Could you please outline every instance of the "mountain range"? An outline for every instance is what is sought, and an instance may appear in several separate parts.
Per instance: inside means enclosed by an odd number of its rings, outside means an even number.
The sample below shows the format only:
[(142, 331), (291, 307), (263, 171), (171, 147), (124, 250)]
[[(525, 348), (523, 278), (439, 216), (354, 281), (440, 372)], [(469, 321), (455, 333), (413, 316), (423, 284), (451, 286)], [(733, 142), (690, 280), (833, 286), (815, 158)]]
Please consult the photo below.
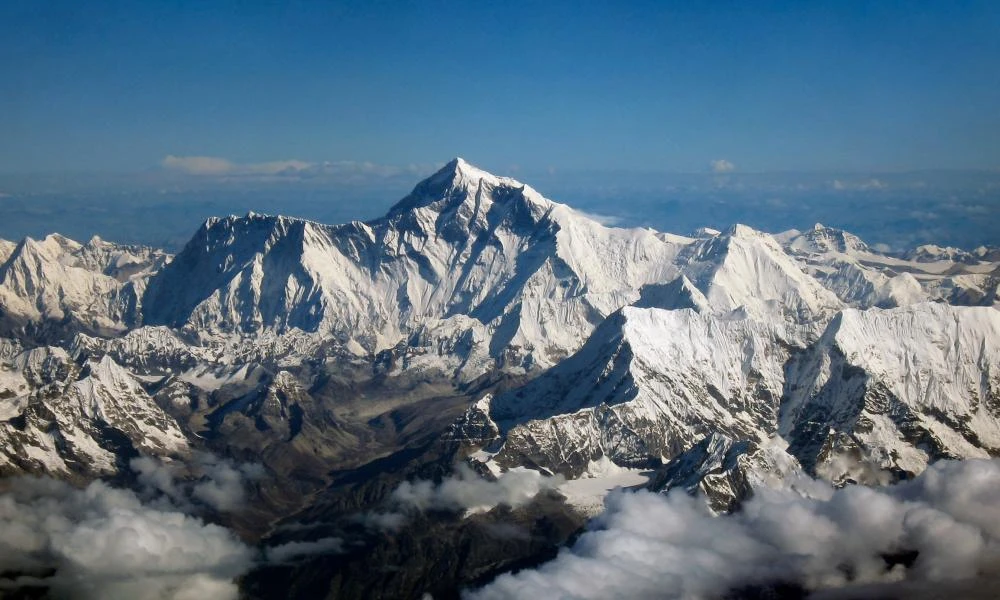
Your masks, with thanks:
[[(49, 475), (81, 484), (99, 477), (138, 486), (133, 461), (141, 456), (183, 465), (203, 451), (263, 466), (246, 511), (208, 515), (253, 542), (310, 543), (320, 532), (359, 536), (361, 547), (398, 559), (408, 544), (447, 539), (457, 547), (478, 535), (472, 525), (498, 527), (509, 518), (530, 528), (533, 535), (444, 570), (448, 575), (431, 586), (425, 576), (447, 559), (430, 551), (404, 575), (372, 574), (361, 586), (342, 574), (364, 564), (363, 552), (314, 557), (310, 562), (246, 579), (246, 594), (267, 596), (270, 576), (300, 597), (442, 593), (540, 558), (567, 538), (600, 506), (600, 494), (623, 482), (665, 493), (677, 488), (704, 495), (716, 512), (733, 511), (760, 489), (802, 474), (843, 485), (911, 480), (937, 460), (997, 457), (1000, 446), (1000, 250), (923, 247), (899, 255), (879, 252), (851, 233), (823, 226), (770, 234), (737, 224), (724, 231), (704, 229), (686, 235), (609, 227), (510, 178), (497, 177), (455, 158), (377, 220), (336, 225), (258, 214), (208, 219), (178, 254), (92, 239), (82, 244), (53, 233), (42, 240), (0, 241), (0, 475)], [(531, 469), (554, 483), (527, 508), (501, 508), (447, 522), (424, 516), (406, 529), (407, 544), (353, 531), (362, 516), (383, 513), (402, 482), (449, 477), (459, 463), (489, 482)]]

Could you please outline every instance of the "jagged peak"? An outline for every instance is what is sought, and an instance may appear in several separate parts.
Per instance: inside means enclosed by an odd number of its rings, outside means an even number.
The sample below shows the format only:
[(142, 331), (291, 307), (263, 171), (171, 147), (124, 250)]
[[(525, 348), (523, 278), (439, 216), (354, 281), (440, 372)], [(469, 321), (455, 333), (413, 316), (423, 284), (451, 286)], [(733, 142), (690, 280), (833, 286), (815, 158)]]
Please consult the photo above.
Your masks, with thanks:
[(417, 184), (411, 193), (401, 200), (390, 209), (388, 215), (392, 216), (426, 207), (433, 207), (443, 211), (455, 204), (465, 202), (476, 197), (481, 188), (485, 187), (494, 189), (505, 188), (520, 192), (507, 197), (513, 198), (518, 197), (535, 204), (548, 205), (549, 201), (531, 187), (513, 178), (498, 176), (473, 165), (460, 157), (456, 157), (435, 173)]
[(749, 239), (758, 238), (769, 235), (744, 224), (736, 223), (729, 227), (725, 233), (726, 237)]
[(109, 355), (105, 354), (101, 358), (89, 361), (90, 371), (90, 376), (100, 380), (105, 383), (113, 383), (125, 384), (132, 388), (137, 387), (137, 383), (132, 374), (114, 360)]
[(272, 230), (279, 230), (284, 232), (295, 226), (302, 226), (331, 227), (309, 219), (282, 215), (273, 215), (249, 211), (244, 215), (231, 215), (224, 217), (210, 217), (204, 221), (201, 230), (205, 233), (215, 231), (224, 232), (251, 226), (258, 227), (262, 226)]
[[(797, 236), (788, 239), (794, 250), (828, 251), (845, 252), (857, 251), (864, 252), (870, 251), (868, 245), (859, 237), (842, 229), (826, 226), (817, 222), (813, 227)], [(806, 240), (806, 246), (796, 240)]]
[(484, 181), (494, 186), (505, 185), (512, 187), (524, 187), (524, 184), (512, 178), (499, 176), (493, 174), (472, 164), (460, 157), (456, 157), (450, 161), (440, 170), (434, 175), (442, 175), (451, 178), (460, 178), (470, 182), (475, 182)]
[(682, 274), (664, 285), (657, 283), (644, 285), (640, 290), (640, 299), (633, 304), (637, 308), (645, 308), (678, 309), (689, 308), (699, 312), (710, 312), (710, 304), (704, 295), (690, 280), (686, 275)]
[(722, 233), (718, 230), (710, 227), (700, 227), (695, 230), (693, 234), (693, 238), (709, 238), (718, 236)]
[(42, 241), (46, 243), (55, 243), (64, 246), (79, 247), (80, 243), (57, 232), (55, 232), (45, 236)]
[(795, 318), (813, 319), (811, 315), (821, 315), (841, 306), (840, 301), (817, 281), (804, 272), (782, 248), (773, 236), (744, 225), (734, 225), (723, 235), (698, 241), (691, 249), (690, 261), (683, 269), (696, 288), (702, 292), (714, 312), (729, 312), (741, 307), (750, 314), (763, 315), (779, 310), (799, 314)]
[[(694, 258), (698, 261), (712, 263), (721, 266), (730, 255), (734, 247), (754, 247), (766, 249), (769, 254), (784, 255), (783, 250), (772, 235), (742, 224), (733, 224), (726, 231), (713, 236), (699, 238), (691, 248), (696, 254)], [(701, 279), (696, 277), (692, 280), (697, 282)]]
[(18, 257), (30, 260), (39, 260), (44, 262), (59, 261), (60, 257), (67, 253), (78, 251), (82, 246), (77, 242), (59, 234), (54, 233), (37, 240), (29, 236), (24, 237), (10, 253), (10, 259)]

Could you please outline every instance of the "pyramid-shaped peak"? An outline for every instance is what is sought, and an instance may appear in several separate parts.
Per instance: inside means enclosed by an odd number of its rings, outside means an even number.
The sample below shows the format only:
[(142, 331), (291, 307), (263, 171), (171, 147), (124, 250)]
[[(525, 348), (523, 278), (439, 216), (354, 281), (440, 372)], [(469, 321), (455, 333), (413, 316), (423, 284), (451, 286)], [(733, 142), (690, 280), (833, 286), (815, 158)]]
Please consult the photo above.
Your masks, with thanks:
[(447, 163), (453, 170), (459, 170), (469, 168), (474, 168), (471, 164), (462, 157), (457, 156)]
[(493, 174), (470, 163), (461, 157), (455, 157), (429, 179), (438, 180), (455, 181), (460, 179), (470, 183), (476, 183), (483, 181), (495, 186), (504, 185), (515, 187), (524, 187), (522, 183), (511, 178), (498, 176)]
[(78, 250), (81, 246), (76, 242), (59, 234), (55, 233), (40, 239), (35, 239), (29, 236), (24, 237), (11, 254), (24, 258), (30, 256), (36, 259), (57, 261), (61, 255)]
[(846, 231), (816, 223), (812, 229), (791, 240), (791, 246), (792, 250), (815, 252), (828, 252), (832, 251), (844, 253), (857, 252), (869, 252), (870, 250), (866, 243), (858, 237)]
[(419, 183), (409, 195), (393, 206), (389, 213), (391, 215), (407, 212), (421, 207), (434, 206), (443, 208), (456, 202), (460, 203), (470, 198), (475, 198), (482, 187), (495, 189), (506, 188), (515, 190), (519, 196), (538, 204), (546, 203), (539, 193), (528, 186), (512, 178), (498, 176), (473, 165), (461, 157), (456, 157), (435, 173)]
[(732, 238), (747, 238), (752, 239), (759, 238), (768, 235), (749, 226), (737, 223), (731, 226), (725, 233), (726, 236)]
[(656, 283), (641, 286), (639, 300), (633, 305), (638, 308), (659, 308), (669, 310), (674, 310), (688, 308), (700, 312), (711, 312), (710, 304), (704, 294), (683, 274), (666, 284)]

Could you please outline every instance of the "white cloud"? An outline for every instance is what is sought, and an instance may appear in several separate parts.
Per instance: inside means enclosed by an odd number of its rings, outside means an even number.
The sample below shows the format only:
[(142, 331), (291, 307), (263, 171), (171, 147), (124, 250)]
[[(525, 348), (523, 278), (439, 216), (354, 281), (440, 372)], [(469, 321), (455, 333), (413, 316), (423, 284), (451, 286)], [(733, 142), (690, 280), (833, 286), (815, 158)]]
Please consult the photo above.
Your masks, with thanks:
[[(466, 515), (486, 512), (500, 505), (518, 507), (528, 504), (541, 492), (555, 488), (565, 481), (560, 477), (548, 477), (535, 470), (516, 468), (502, 474), (495, 480), (485, 479), (463, 463), (457, 467), (455, 474), (437, 483), (427, 480), (404, 481), (390, 494), (388, 510), (367, 512), (354, 517), (354, 521), (371, 529), (387, 532), (396, 532), (403, 528), (414, 511), (436, 510), (462, 512)], [(338, 553), (343, 551), (343, 539), (335, 537), (328, 537), (312, 541), (295, 541), (264, 549), (265, 560), (269, 563), (283, 563), (305, 555)], [(517, 526), (500, 524), (489, 527), (490, 534), (499, 539), (522, 539), (530, 534)], [(285, 525), (285, 530), (309, 529), (309, 526)]]
[(317, 554), (324, 554), (339, 553), (343, 551), (343, 540), (336, 537), (329, 537), (311, 541), (296, 541), (271, 547), (265, 549), (266, 561), (273, 564), (287, 563), (295, 558)]
[(412, 164), (404, 166), (383, 165), (365, 161), (334, 161), (312, 162), (297, 160), (282, 160), (254, 163), (238, 163), (222, 157), (204, 156), (182, 156), (168, 155), (160, 163), (162, 168), (171, 172), (186, 175), (227, 180), (315, 180), (324, 178), (343, 182), (362, 181), (401, 176), (409, 177), (426, 175), (438, 169), (441, 165)]
[(719, 159), (711, 161), (710, 166), (714, 173), (727, 173), (731, 172), (735, 170), (735, 165), (731, 162), (727, 160), (723, 159)]
[[(898, 582), (954, 582), (975, 586), (977, 577), (995, 578), (1000, 568), (1000, 461), (940, 462), (911, 482), (878, 489), (856, 486), (837, 490), (811, 480), (800, 490), (762, 490), (737, 513), (725, 516), (711, 515), (702, 500), (677, 492), (667, 495), (617, 492), (608, 497), (606, 511), (574, 545), (540, 568), (502, 576), (486, 587), (465, 595), (474, 600), (533, 597), (557, 597), (567, 599), (619, 597), (642, 598), (672, 598), (721, 597), (737, 587), (780, 583), (797, 584), (811, 591), (869, 584), (891, 585)], [(903, 551), (918, 552), (913, 566), (887, 566), (884, 556)], [(802, 489), (809, 489), (810, 497), (799, 495)]]
[(406, 515), (396, 512), (367, 512), (355, 518), (357, 522), (369, 528), (384, 531), (399, 531), (405, 524), (407, 519)]
[(297, 160), (285, 160), (257, 163), (236, 163), (224, 158), (207, 156), (180, 156), (168, 155), (160, 162), (164, 168), (192, 175), (234, 176), (257, 175), (272, 175), (293, 174), (313, 167), (314, 163)]
[[(238, 589), (232, 580), (253, 566), (253, 552), (228, 530), (173, 510), (161, 510), (144, 505), (131, 491), (114, 489), (101, 482), (95, 482), (81, 490), (55, 480), (24, 478), (9, 480), (11, 490), (0, 497), (0, 571), (0, 589), (15, 589), (23, 583), (35, 583), (50, 588), (57, 597), (152, 600), (201, 597), (236, 598)], [(20, 579), (12, 579), (10, 573), (24, 574)]]
[(547, 477), (534, 470), (522, 468), (511, 469), (493, 481), (485, 479), (463, 463), (458, 468), (455, 474), (438, 484), (425, 480), (403, 482), (392, 494), (392, 500), (400, 505), (413, 507), (419, 510), (463, 510), (469, 513), (487, 512), (499, 505), (518, 507), (527, 504), (540, 492), (557, 487), (563, 482), (562, 477)]
[(264, 474), (263, 467), (255, 463), (248, 463), (237, 465), (227, 460), (223, 460), (211, 455), (203, 455), (199, 461), (202, 474), (202, 478), (192, 489), (191, 496), (220, 511), (231, 511), (243, 505), (245, 498), (245, 489), (247, 482), (262, 478)]
[(832, 181), (830, 185), (834, 190), (841, 191), (863, 191), (884, 190), (889, 188), (888, 184), (876, 178), (872, 178), (862, 181), (846, 181), (837, 179)]
[(168, 155), (161, 162), (162, 166), (167, 169), (179, 171), (190, 174), (197, 175), (223, 175), (228, 174), (235, 169), (235, 165), (231, 162), (223, 158), (203, 156), (194, 156), (180, 157), (172, 155)]
[(261, 562), (285, 563), (308, 554), (339, 552), (343, 542), (338, 538), (298, 541), (257, 551), (241, 542), (232, 531), (188, 514), (208, 507), (221, 511), (238, 510), (245, 502), (246, 484), (264, 476), (263, 468), (255, 463), (238, 464), (207, 453), (197, 453), (190, 463), (164, 462), (146, 457), (134, 459), (130, 466), (137, 475), (140, 492), (113, 488), (98, 480), (82, 490), (52, 478), (15, 478), (6, 480), (7, 493), (0, 494), (0, 594), (28, 586), (48, 588), (55, 597), (97, 599), (180, 600), (184, 598), (236, 598), (238, 590), (233, 580)]
[(239, 508), (244, 504), (247, 484), (264, 476), (263, 467), (255, 463), (238, 464), (207, 453), (196, 453), (190, 463), (165, 462), (149, 457), (142, 457), (131, 460), (130, 466), (147, 495), (163, 494), (171, 503), (191, 510), (191, 503), (207, 506), (225, 513)]
[(494, 480), (485, 479), (464, 463), (460, 463), (454, 474), (437, 483), (427, 480), (404, 481), (391, 493), (385, 510), (367, 512), (355, 517), (355, 521), (371, 529), (389, 532), (396, 532), (403, 528), (414, 511), (435, 510), (461, 512), (465, 516), (489, 511), (501, 505), (516, 508), (530, 503), (539, 493), (556, 488), (564, 482), (564, 478), (560, 476), (551, 477), (542, 475), (539, 471), (523, 468), (516, 468), (503, 473)]

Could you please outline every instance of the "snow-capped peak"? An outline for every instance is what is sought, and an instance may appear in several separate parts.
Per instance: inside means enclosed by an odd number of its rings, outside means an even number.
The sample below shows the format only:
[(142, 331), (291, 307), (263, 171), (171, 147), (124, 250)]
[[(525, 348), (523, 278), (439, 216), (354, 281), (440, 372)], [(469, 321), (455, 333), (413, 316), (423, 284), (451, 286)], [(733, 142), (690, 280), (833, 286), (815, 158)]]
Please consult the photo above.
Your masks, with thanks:
[(744, 225), (733, 225), (726, 233), (696, 241), (681, 253), (681, 269), (695, 287), (703, 293), (708, 304), (683, 304), (683, 306), (710, 306), (712, 310), (722, 313), (740, 309), (747, 310), (758, 317), (783, 315), (796, 322), (813, 321), (830, 315), (843, 305), (837, 297), (804, 272), (784, 251), (772, 236)]
[(857, 236), (843, 230), (825, 226), (817, 222), (810, 230), (798, 234), (787, 239), (787, 244), (790, 250), (799, 253), (837, 253), (848, 254), (868, 253), (872, 252), (867, 244)]
[(420, 208), (428, 207), (439, 213), (445, 213), (464, 204), (472, 205), (484, 214), (495, 201), (503, 203), (518, 200), (547, 207), (549, 202), (529, 186), (511, 178), (497, 176), (472, 165), (461, 158), (455, 158), (437, 172), (418, 184), (413, 191), (390, 209), (389, 216), (410, 212)]

